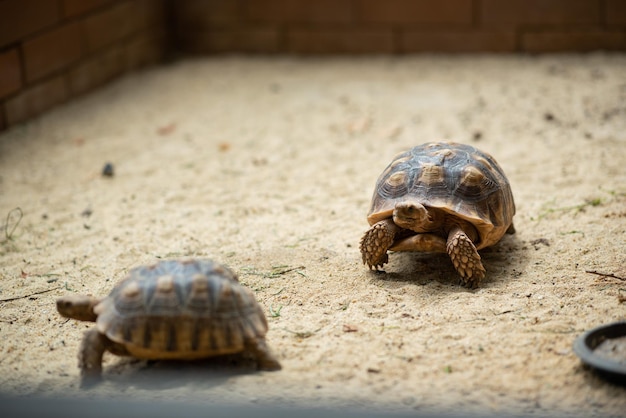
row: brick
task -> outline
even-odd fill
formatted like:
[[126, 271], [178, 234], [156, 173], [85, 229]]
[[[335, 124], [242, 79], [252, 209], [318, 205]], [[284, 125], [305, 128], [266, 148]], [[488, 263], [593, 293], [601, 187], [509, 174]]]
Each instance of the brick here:
[[98, 9], [115, 0], [62, 0], [63, 17], [73, 17], [83, 15]]
[[85, 37], [88, 51], [93, 52], [110, 45], [128, 36], [133, 32], [135, 23], [133, 19], [133, 3], [125, 2], [112, 8], [105, 10], [90, 17], [84, 21], [85, 33]]
[[166, 19], [166, 5], [164, 1], [160, 0], [136, 0], [132, 2], [132, 18], [135, 23], [134, 25], [135, 30], [139, 30], [156, 26], [160, 26], [165, 28], [167, 24]]
[[233, 23], [241, 20], [242, 16], [240, 2], [231, 0], [180, 0], [176, 2], [175, 13], [175, 19], [179, 28], [184, 28], [187, 30], [199, 30], [204, 29], [212, 24], [219, 23]]
[[22, 86], [20, 62], [17, 49], [13, 49], [0, 54], [0, 98], [5, 97], [19, 90]]
[[4, 107], [2, 103], [0, 101], [0, 133], [8, 128], [6, 121]]
[[516, 32], [512, 31], [480, 32], [438, 32], [408, 31], [402, 34], [401, 39], [401, 50], [408, 53], [419, 52], [471, 53], [474, 52], [512, 52], [516, 50]]
[[369, 53], [394, 53], [394, 38], [391, 30], [369, 30], [365, 29], [331, 30], [326, 29], [322, 30], [300, 29], [298, 30], [293, 30], [288, 33], [288, 52], [295, 53], [331, 54], [344, 53], [356, 54]]
[[279, 33], [277, 29], [273, 27], [247, 27], [235, 27], [218, 29], [192, 33], [188, 32], [180, 39], [184, 48], [187, 52], [198, 53], [213, 53], [236, 52], [259, 53], [274, 53], [279, 51]]
[[626, 24], [626, 0], [606, 0], [605, 16], [605, 20], [607, 24], [614, 25], [622, 25]]
[[311, 1], [281, 0], [244, 0], [244, 13], [246, 18], [253, 22], [276, 23], [348, 23], [352, 21], [352, 9], [351, 0], [319, 0]]
[[47, 75], [57, 70], [67, 67], [81, 58], [83, 49], [82, 46], [82, 27], [80, 23], [73, 23], [75, 24], [66, 25], [37, 37], [23, 44], [23, 49], [26, 81], [30, 83]]
[[123, 47], [117, 47], [100, 54], [83, 63], [78, 67], [69, 72], [68, 78], [69, 90], [72, 95], [77, 95], [82, 94], [102, 85], [123, 73], [125, 69], [125, 59]]
[[482, 0], [481, 7], [481, 23], [498, 25], [507, 24], [576, 24], [601, 23], [599, 0]]
[[60, 18], [60, 13], [57, 1], [43, 0], [0, 0], [0, 48], [37, 32], [58, 22]]
[[564, 51], [577, 52], [585, 52], [601, 50], [618, 51], [626, 51], [626, 32], [590, 31], [586, 32], [565, 32], [543, 33], [524, 33], [522, 36], [522, 47], [523, 51], [537, 53], [560, 52]]
[[354, 0], [355, 4], [355, 16], [357, 21], [385, 23], [391, 24], [404, 23], [462, 23], [469, 24], [473, 22], [472, 0], [439, 0], [435, 1], [429, 0]]
[[167, 37], [164, 28], [157, 28], [150, 32], [143, 33], [137, 36], [126, 44], [126, 49], [125, 53], [126, 59], [126, 69], [131, 70], [158, 63], [162, 61], [164, 57], [166, 49]]
[[5, 109], [7, 126], [11, 126], [32, 118], [36, 116], [58, 104], [62, 103], [67, 100], [68, 96], [65, 82], [63, 78], [59, 76], [29, 88], [21, 92], [15, 97], [10, 99], [5, 102]]

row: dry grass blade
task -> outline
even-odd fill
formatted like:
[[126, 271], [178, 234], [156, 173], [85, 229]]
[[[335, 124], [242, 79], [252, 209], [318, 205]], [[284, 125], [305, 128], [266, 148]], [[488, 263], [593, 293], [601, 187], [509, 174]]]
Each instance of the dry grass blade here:
[[[5, 225], [5, 236], [7, 240], [11, 240], [12, 236], [23, 217], [23, 210], [19, 207], [17, 207], [8, 212]], [[14, 214], [17, 214], [17, 219], [10, 229], [10, 224]]]
[[620, 277], [612, 273], [604, 273], [593, 270], [585, 270], [586, 273], [597, 275], [604, 277], [614, 278], [622, 281], [626, 281], [626, 278]]
[[5, 302], [17, 300], [31, 297], [32, 296], [49, 292], [59, 289], [61, 287], [56, 287], [54, 288], [35, 292], [25, 295], [21, 296], [17, 296], [8, 298], [0, 299], [0, 302]]

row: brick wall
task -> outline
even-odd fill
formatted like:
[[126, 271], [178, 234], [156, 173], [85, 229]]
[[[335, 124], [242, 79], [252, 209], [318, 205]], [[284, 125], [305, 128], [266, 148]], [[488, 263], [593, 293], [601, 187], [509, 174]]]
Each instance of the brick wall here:
[[205, 54], [229, 52], [257, 53], [334, 54], [395, 54], [429, 52], [524, 52], [591, 51], [595, 50], [626, 51], [626, 0], [0, 0], [0, 131], [30, 118], [58, 104], [91, 90], [128, 71], [161, 61], [170, 45], [180, 52]]
[[95, 88], [123, 73], [161, 60], [167, 38], [165, 19], [166, 2], [161, 0], [0, 0], [0, 130], [24, 121], [56, 105]]
[[244, 52], [316, 54], [321, 53], [380, 53], [384, 54], [428, 52], [527, 52], [536, 53], [562, 51], [626, 50], [626, 0], [183, 0], [177, 2], [175, 22], [175, 39], [179, 48], [192, 53]]

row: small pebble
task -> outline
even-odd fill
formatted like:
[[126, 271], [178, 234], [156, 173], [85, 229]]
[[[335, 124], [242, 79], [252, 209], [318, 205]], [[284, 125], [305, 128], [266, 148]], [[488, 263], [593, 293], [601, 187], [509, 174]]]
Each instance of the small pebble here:
[[106, 163], [103, 168], [102, 173], [103, 176], [108, 177], [113, 177], [114, 173], [114, 168], [112, 163]]

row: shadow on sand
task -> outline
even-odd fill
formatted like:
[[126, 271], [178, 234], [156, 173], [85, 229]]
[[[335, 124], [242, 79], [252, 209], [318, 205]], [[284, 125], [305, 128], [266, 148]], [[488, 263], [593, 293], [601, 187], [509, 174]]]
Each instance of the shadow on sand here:
[[[389, 262], [382, 271], [371, 271], [372, 280], [383, 280], [389, 282], [400, 282], [411, 283], [423, 286], [436, 282], [446, 286], [454, 286], [463, 289], [458, 275], [447, 254], [437, 253], [402, 252], [389, 252]], [[480, 250], [483, 265], [487, 271], [486, 276], [481, 282], [479, 288], [485, 288], [499, 286], [503, 281], [516, 279], [522, 275], [528, 262], [528, 253], [523, 247], [523, 242], [515, 235], [506, 235], [503, 239], [493, 246]]]
[[[105, 366], [101, 382], [107, 382], [113, 384], [120, 390], [132, 387], [148, 390], [164, 390], [192, 385], [199, 389], [219, 386], [231, 378], [242, 375], [258, 373], [256, 362], [244, 353], [213, 357], [206, 359], [189, 361], [179, 360], [140, 360], [128, 357], [115, 357], [109, 366]], [[97, 383], [89, 387], [96, 387]]]

